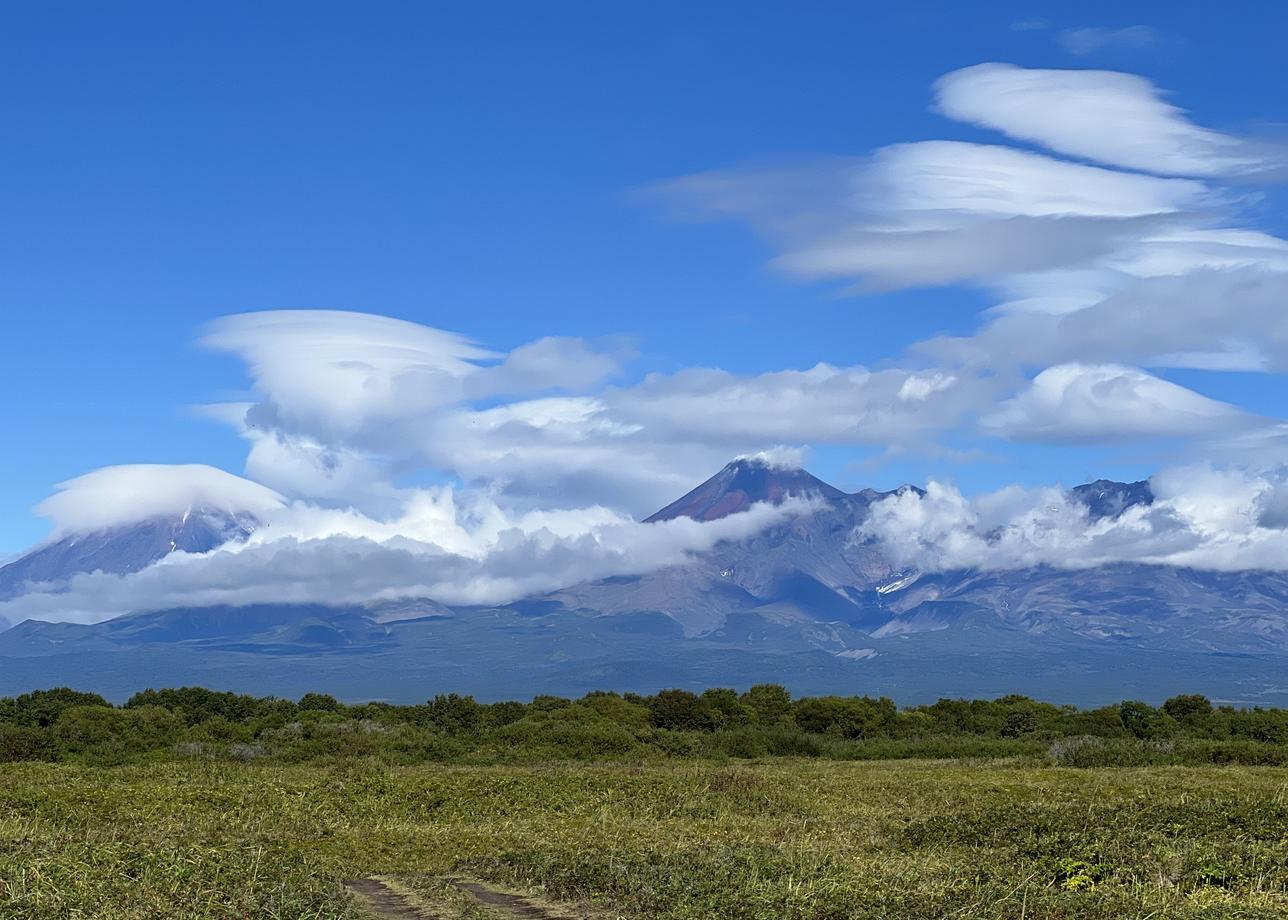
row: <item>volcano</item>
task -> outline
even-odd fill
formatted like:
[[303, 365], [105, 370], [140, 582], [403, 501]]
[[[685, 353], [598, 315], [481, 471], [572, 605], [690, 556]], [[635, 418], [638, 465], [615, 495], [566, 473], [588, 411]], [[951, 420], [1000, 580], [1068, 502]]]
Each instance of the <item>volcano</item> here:
[[205, 553], [229, 542], [244, 540], [260, 523], [251, 513], [197, 506], [180, 514], [158, 516], [120, 526], [82, 533], [65, 534], [0, 568], [0, 600], [19, 596], [35, 584], [64, 582], [78, 574], [100, 571], [111, 574], [127, 574], [140, 571], [174, 552]]
[[819, 498], [832, 503], [845, 501], [848, 497], [845, 493], [800, 468], [780, 466], [758, 458], [738, 458], [728, 464], [715, 475], [661, 510], [645, 519], [646, 523], [670, 520], [684, 516], [699, 521], [710, 521], [748, 510], [754, 503], [766, 502], [777, 505], [789, 498]]

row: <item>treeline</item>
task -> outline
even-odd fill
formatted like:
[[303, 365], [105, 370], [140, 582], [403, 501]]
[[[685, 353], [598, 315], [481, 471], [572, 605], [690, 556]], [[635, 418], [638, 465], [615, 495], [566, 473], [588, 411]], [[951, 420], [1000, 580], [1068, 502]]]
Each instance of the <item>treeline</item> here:
[[668, 757], [747, 758], [779, 756], [867, 759], [910, 757], [1029, 757], [1072, 766], [1227, 762], [1288, 765], [1288, 709], [1216, 707], [1202, 695], [1179, 695], [1157, 708], [1136, 700], [1089, 710], [1055, 705], [1016, 695], [990, 700], [950, 700], [900, 709], [889, 698], [826, 696], [795, 699], [780, 685], [761, 684], [742, 693], [721, 687], [698, 694], [678, 688], [648, 696], [595, 691], [579, 699], [540, 695], [529, 702], [480, 703], [468, 696], [442, 694], [420, 705], [345, 704], [326, 694], [309, 693], [297, 701], [191, 688], [147, 690], [114, 707], [99, 695], [60, 688], [0, 699], [0, 761], [45, 760], [108, 764], [171, 758], [261, 759], [296, 762], [333, 758], [374, 757], [390, 763], [443, 762], [529, 762], [545, 760], [623, 760]]

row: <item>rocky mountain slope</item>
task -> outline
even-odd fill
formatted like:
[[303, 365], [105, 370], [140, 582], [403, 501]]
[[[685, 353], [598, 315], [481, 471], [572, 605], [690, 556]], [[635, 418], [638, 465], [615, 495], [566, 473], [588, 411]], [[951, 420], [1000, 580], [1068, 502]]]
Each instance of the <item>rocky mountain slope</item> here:
[[99, 571], [111, 574], [125, 574], [139, 571], [174, 552], [206, 553], [230, 541], [246, 539], [259, 522], [249, 513], [197, 506], [178, 515], [156, 517], [122, 526], [90, 532], [63, 535], [0, 568], [0, 600], [20, 596], [31, 584], [63, 582], [77, 574]]

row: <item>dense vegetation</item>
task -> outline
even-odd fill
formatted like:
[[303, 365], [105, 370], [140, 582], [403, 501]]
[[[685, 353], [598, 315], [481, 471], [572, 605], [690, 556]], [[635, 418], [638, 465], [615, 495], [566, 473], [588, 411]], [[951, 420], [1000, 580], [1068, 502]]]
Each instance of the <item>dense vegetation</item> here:
[[635, 762], [660, 758], [753, 758], [783, 756], [843, 760], [1025, 756], [1068, 766], [1229, 763], [1288, 766], [1288, 709], [1215, 707], [1201, 695], [1178, 695], [1157, 708], [1138, 701], [1086, 710], [1010, 696], [994, 700], [942, 700], [930, 705], [900, 709], [888, 698], [830, 696], [793, 699], [783, 687], [765, 683], [740, 694], [732, 689], [712, 689], [700, 694], [672, 688], [650, 696], [596, 692], [576, 700], [545, 696], [527, 702], [480, 703], [469, 697], [443, 694], [421, 705], [343, 704], [328, 695], [310, 693], [297, 701], [188, 688], [143, 691], [118, 708], [97, 695], [60, 688], [0, 700], [0, 761], [56, 761], [106, 765], [180, 758], [256, 760], [296, 763], [338, 758], [373, 757], [387, 763], [529, 763], [564, 760]]

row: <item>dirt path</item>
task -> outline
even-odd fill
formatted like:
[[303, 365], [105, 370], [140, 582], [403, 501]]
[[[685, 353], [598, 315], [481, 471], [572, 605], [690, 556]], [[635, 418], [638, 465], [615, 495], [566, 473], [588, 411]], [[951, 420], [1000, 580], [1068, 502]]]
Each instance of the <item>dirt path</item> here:
[[442, 920], [442, 918], [427, 912], [409, 903], [403, 896], [387, 886], [384, 882], [371, 878], [361, 878], [345, 882], [345, 888], [352, 892], [376, 915], [387, 920]]
[[[543, 907], [521, 896], [496, 890], [478, 882], [459, 878], [445, 878], [440, 880], [497, 916], [511, 920], [568, 920], [582, 915], [561, 910], [557, 911]], [[345, 888], [354, 894], [370, 911], [383, 920], [445, 920], [445, 916], [431, 909], [419, 906], [385, 882], [377, 878], [361, 878], [345, 882]], [[458, 911], [448, 909], [450, 916], [456, 916]]]
[[457, 889], [471, 895], [483, 904], [499, 909], [511, 916], [525, 920], [565, 920], [567, 914], [559, 915], [533, 904], [522, 897], [493, 890], [479, 883], [458, 879], [449, 879], [449, 883]]

